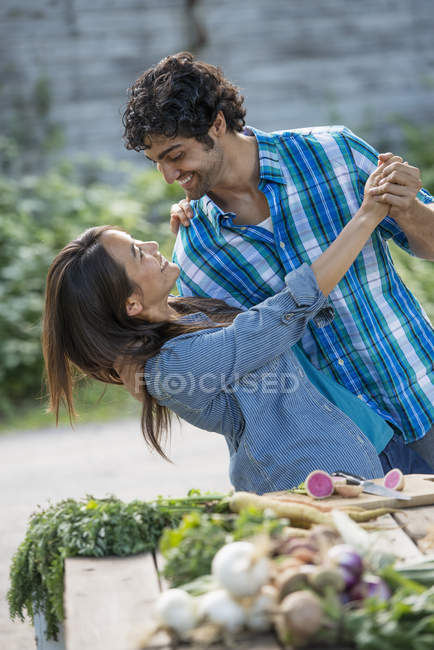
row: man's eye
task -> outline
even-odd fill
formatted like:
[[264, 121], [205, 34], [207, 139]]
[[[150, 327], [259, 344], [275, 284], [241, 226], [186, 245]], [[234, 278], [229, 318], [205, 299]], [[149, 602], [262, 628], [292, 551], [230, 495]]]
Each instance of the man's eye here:
[[181, 159], [184, 155], [183, 151], [182, 153], [181, 151], [180, 153], [173, 157], [172, 158], [171, 160], [173, 161], [177, 161]]

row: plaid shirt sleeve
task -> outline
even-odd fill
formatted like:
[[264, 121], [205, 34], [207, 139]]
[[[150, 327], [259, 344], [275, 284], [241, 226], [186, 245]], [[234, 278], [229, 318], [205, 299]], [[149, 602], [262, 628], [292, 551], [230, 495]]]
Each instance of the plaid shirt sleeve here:
[[[346, 140], [351, 150], [357, 171], [359, 184], [360, 200], [363, 201], [365, 183], [370, 174], [377, 168], [378, 152], [370, 145], [345, 127], [343, 130], [343, 136]], [[378, 228], [385, 240], [392, 238], [395, 243], [411, 255], [413, 255], [405, 234], [393, 218], [387, 215]], [[427, 190], [423, 189], [418, 192], [417, 198], [421, 201], [426, 204], [434, 202], [434, 199]]]

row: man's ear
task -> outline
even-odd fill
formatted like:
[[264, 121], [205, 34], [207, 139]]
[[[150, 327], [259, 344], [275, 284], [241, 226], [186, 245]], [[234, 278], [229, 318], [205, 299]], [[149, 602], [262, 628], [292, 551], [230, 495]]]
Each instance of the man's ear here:
[[143, 306], [140, 298], [137, 293], [133, 293], [127, 298], [126, 305], [126, 310], [129, 317], [135, 317], [139, 315], [143, 310]]
[[209, 131], [210, 136], [220, 137], [226, 133], [226, 122], [225, 117], [222, 111], [219, 111]]

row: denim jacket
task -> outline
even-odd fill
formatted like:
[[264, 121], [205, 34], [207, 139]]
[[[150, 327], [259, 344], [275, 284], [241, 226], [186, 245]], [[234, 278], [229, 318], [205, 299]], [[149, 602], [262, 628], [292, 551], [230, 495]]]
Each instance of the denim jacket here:
[[[145, 365], [145, 379], [148, 391], [162, 404], [190, 423], [204, 429], [225, 435], [230, 455], [230, 478], [235, 489], [261, 493], [298, 486], [314, 468], [329, 471], [343, 470], [370, 478], [383, 476], [383, 472], [375, 447], [353, 420], [314, 387], [291, 348], [302, 336], [307, 323], [311, 320], [320, 328], [332, 321], [333, 311], [317, 284], [315, 276], [309, 265], [305, 264], [285, 276], [285, 289], [237, 316], [230, 326], [199, 330], [173, 338]], [[203, 313], [193, 315], [195, 320], [208, 319]]]

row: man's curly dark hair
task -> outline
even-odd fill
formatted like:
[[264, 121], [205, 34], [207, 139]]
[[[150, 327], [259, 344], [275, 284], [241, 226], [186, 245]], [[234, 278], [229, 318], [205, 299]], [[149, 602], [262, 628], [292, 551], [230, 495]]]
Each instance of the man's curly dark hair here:
[[171, 139], [176, 136], [193, 137], [211, 149], [214, 143], [207, 133], [220, 110], [224, 113], [228, 131], [233, 132], [241, 131], [245, 123], [244, 99], [239, 93], [238, 88], [225, 79], [222, 72], [218, 67], [195, 60], [190, 52], [182, 52], [168, 56], [142, 74], [129, 90], [129, 101], [122, 120], [125, 128], [123, 136], [126, 148], [137, 151], [145, 150], [151, 146], [152, 136], [164, 136]]

